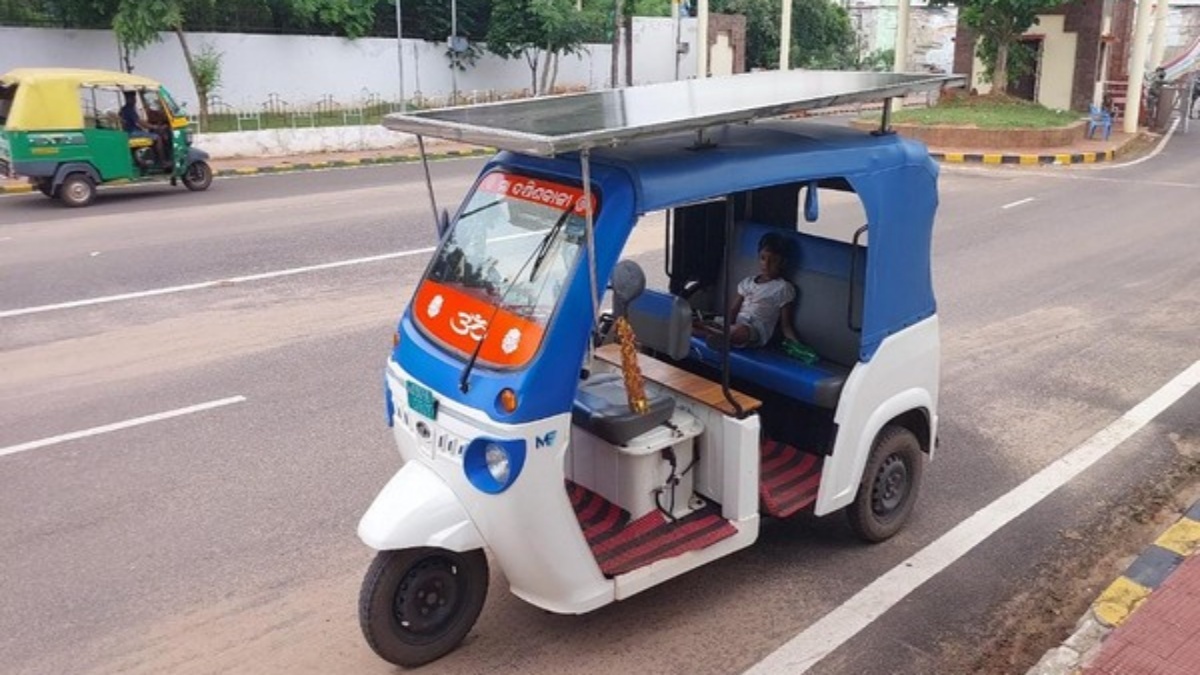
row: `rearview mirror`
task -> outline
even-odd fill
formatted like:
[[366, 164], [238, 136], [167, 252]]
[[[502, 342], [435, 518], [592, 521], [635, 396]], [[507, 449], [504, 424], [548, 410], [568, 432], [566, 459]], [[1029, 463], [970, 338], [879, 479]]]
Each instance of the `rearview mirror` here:
[[443, 209], [436, 225], [439, 240], [443, 238], [448, 230], [450, 225], [449, 216], [447, 210]]

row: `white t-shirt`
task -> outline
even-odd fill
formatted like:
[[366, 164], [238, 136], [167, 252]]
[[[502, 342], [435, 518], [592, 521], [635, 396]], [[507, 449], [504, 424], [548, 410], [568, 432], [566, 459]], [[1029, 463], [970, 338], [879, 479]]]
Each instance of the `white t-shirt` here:
[[737, 289], [743, 300], [736, 321], [750, 325], [756, 332], [755, 343], [760, 346], [768, 341], [773, 333], [778, 322], [782, 307], [794, 301], [796, 297], [796, 291], [793, 285], [785, 279], [777, 278], [761, 283], [757, 282], [755, 275], [744, 279], [739, 283]]

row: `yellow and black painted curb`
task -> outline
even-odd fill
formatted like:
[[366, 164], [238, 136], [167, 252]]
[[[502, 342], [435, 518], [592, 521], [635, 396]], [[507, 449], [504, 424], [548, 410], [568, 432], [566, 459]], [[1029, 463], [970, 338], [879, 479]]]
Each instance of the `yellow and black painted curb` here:
[[932, 159], [947, 163], [980, 163], [988, 165], [1009, 165], [1032, 166], [1086, 164], [1113, 161], [1116, 155], [1116, 149], [1098, 152], [1067, 153], [1053, 154], [1021, 154], [930, 152]]
[[[393, 164], [419, 162], [421, 158], [419, 154], [405, 154], [392, 156], [370, 157], [358, 159], [292, 163], [233, 169], [216, 170], [213, 175], [223, 177], [279, 173]], [[429, 160], [436, 160], [489, 155], [495, 153], [495, 149], [485, 148], [467, 150], [451, 150], [444, 152], [431, 152], [426, 155]]]
[[32, 184], [24, 183], [17, 183], [19, 184], [7, 185], [0, 185], [0, 195], [7, 194], [18, 194], [29, 193], [34, 189]]
[[1190, 510], [1140, 554], [1121, 576], [1109, 585], [1092, 604], [1092, 611], [1098, 621], [1106, 627], [1114, 628], [1124, 622], [1166, 579], [1188, 556], [1200, 553], [1200, 500]]
[[[214, 171], [216, 177], [229, 177], [262, 174], [268, 174], [392, 164], [420, 162], [420, 154], [404, 154], [391, 156], [371, 157], [357, 159], [294, 163], [286, 162], [274, 165], [229, 169], [222, 169]], [[428, 160], [438, 160], [491, 155], [495, 153], [495, 149], [485, 148], [467, 150], [453, 150], [427, 153]], [[0, 194], [20, 194], [32, 192], [35, 187], [27, 182], [8, 185], [0, 185]]]

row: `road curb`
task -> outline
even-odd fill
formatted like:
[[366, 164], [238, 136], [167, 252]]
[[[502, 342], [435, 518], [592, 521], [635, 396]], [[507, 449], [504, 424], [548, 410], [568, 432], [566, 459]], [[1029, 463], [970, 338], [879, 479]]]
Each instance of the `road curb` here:
[[28, 193], [33, 191], [33, 186], [30, 184], [17, 184], [15, 185], [0, 185], [0, 195], [9, 194], [21, 194]]
[[1099, 152], [1064, 153], [1052, 154], [1022, 154], [931, 152], [931, 158], [946, 163], [979, 163], [991, 165], [1010, 165], [1033, 166], [1056, 165], [1089, 164], [1115, 160], [1117, 149]]
[[[273, 165], [217, 170], [213, 174], [218, 177], [226, 177], [307, 171], [337, 168], [345, 168], [418, 162], [420, 158], [420, 154], [405, 154], [377, 157], [369, 157], [358, 159], [292, 163], [288, 161]], [[452, 150], [444, 152], [427, 154], [428, 159], [435, 160], [480, 156], [493, 154], [495, 150], [487, 148], [481, 148], [470, 150]]]
[[1200, 554], [1200, 501], [1196, 501], [1190, 509], [1140, 553], [1121, 575], [1102, 591], [1076, 625], [1076, 631], [1058, 647], [1050, 650], [1026, 675], [1069, 675], [1077, 672], [1097, 655], [1105, 638], [1128, 619], [1188, 556]]

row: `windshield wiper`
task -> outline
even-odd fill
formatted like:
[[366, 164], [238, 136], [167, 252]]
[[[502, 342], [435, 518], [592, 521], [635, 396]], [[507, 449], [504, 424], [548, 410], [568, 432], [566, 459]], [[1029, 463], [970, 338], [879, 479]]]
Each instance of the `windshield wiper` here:
[[458, 220], [474, 215], [503, 203], [504, 199], [497, 199], [471, 210], [463, 213], [459, 215]]
[[460, 376], [459, 387], [461, 392], [466, 393], [469, 388], [468, 381], [469, 375], [481, 351], [482, 347], [490, 334], [496, 315], [504, 304], [510, 291], [516, 286], [525, 270], [533, 261], [534, 265], [530, 275], [531, 282], [538, 268], [548, 252], [550, 243], [558, 234], [572, 211], [568, 207], [551, 228], [547, 234], [524, 261], [495, 304], [487, 323], [487, 325]]
[[535, 250], [536, 256], [534, 260], [529, 279], [532, 282], [535, 278], [537, 273], [540, 268], [543, 261], [550, 251], [552, 242], [556, 239], [558, 234], [569, 217], [571, 212], [570, 209], [566, 209], [554, 224]]

